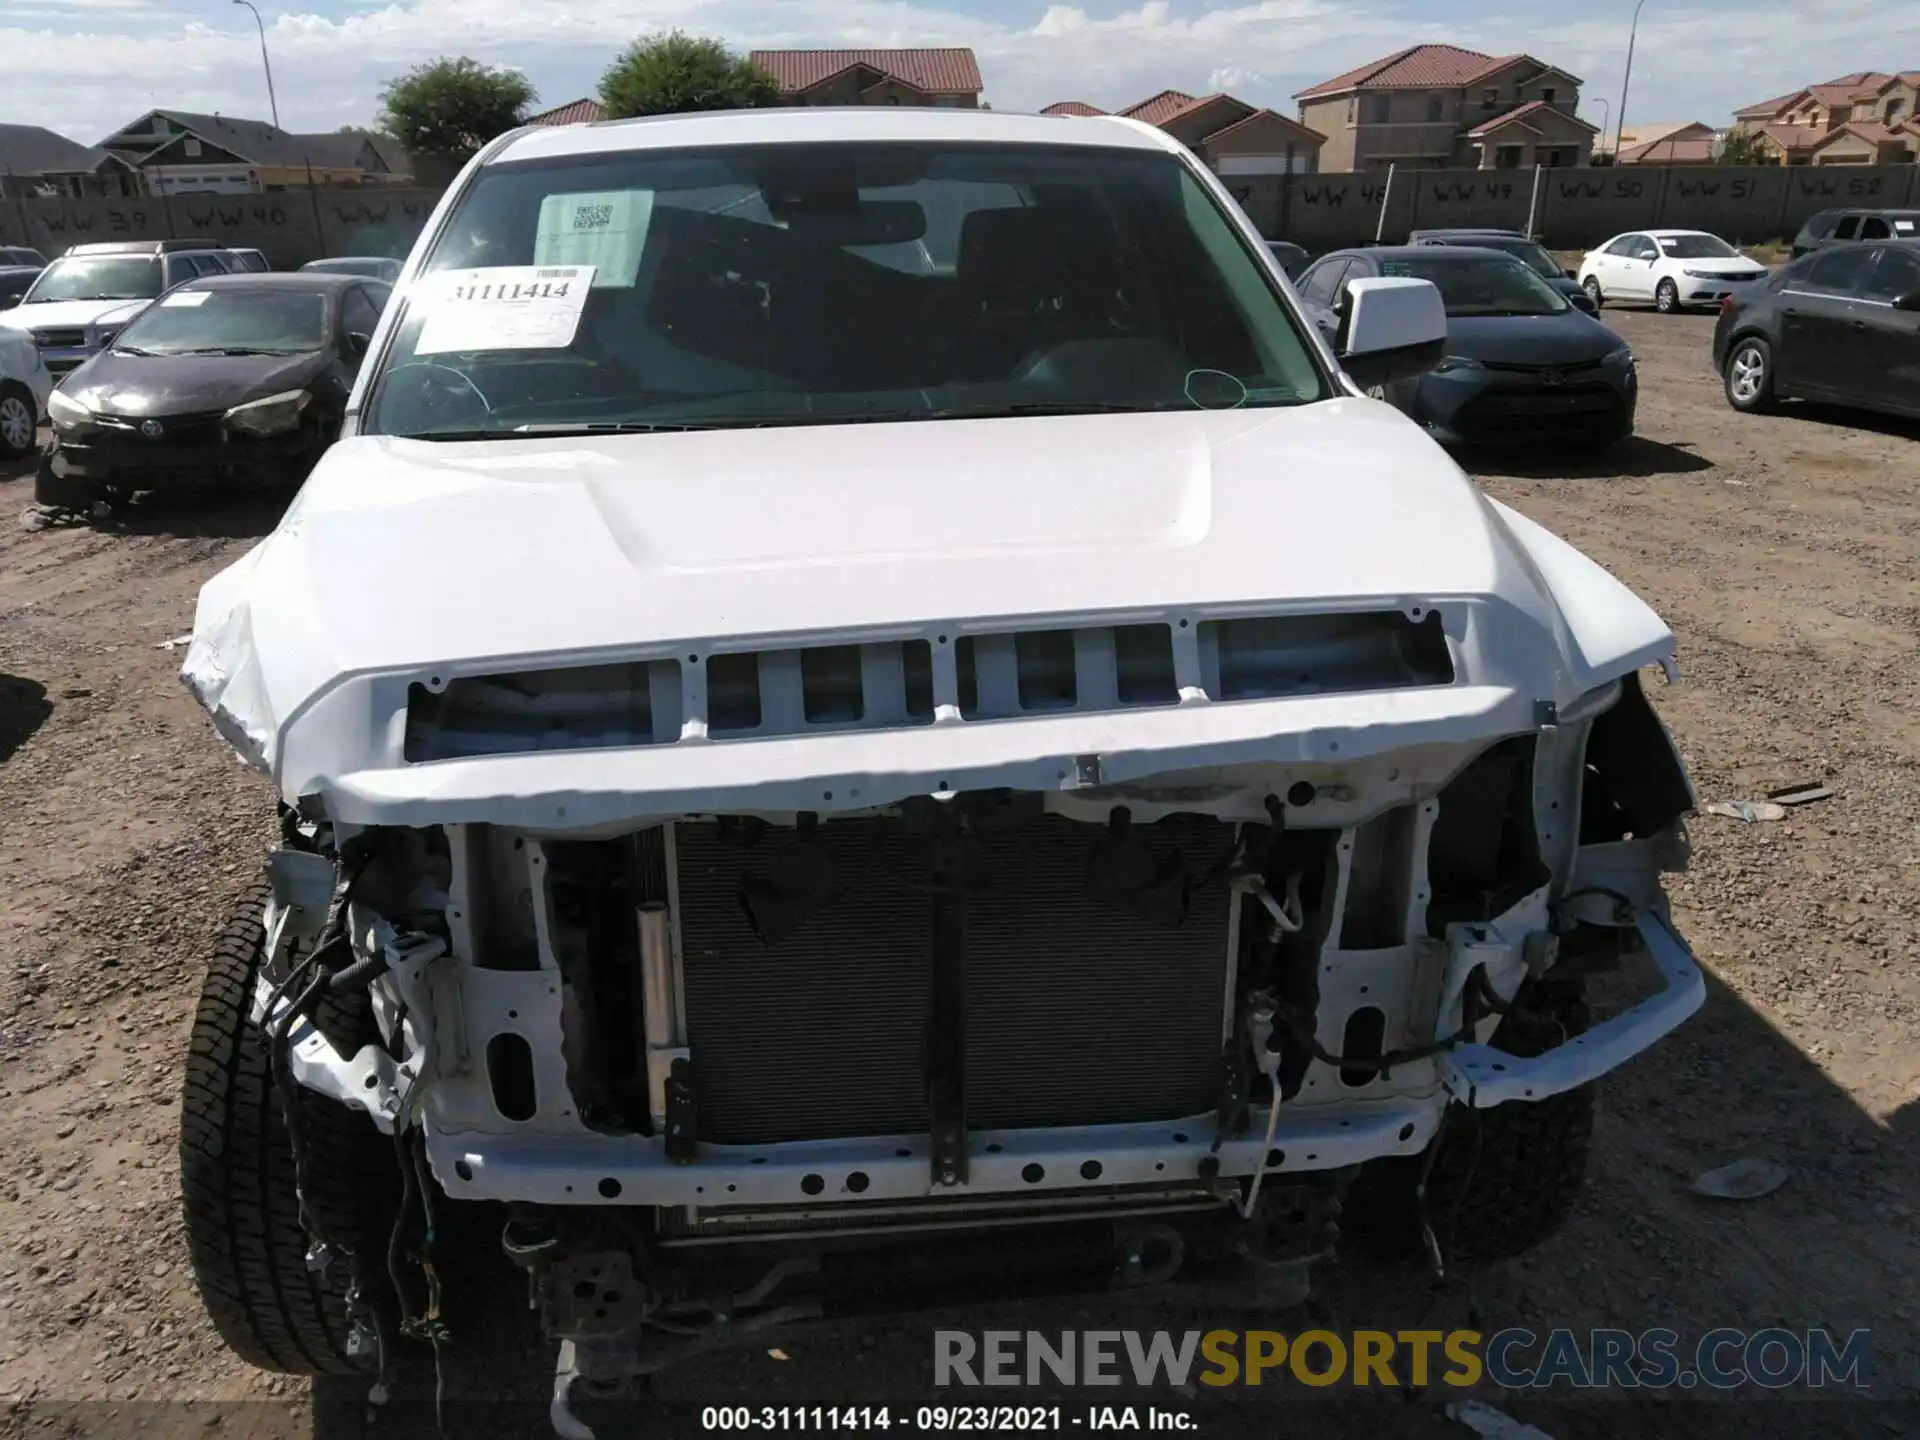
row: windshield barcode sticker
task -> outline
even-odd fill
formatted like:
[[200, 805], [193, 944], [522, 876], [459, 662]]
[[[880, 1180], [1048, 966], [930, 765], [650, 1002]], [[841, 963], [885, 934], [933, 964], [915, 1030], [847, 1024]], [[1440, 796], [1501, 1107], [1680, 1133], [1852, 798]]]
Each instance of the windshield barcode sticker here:
[[592, 266], [549, 267], [517, 266], [450, 271], [429, 276], [415, 302], [427, 316], [414, 350], [416, 354], [523, 349], [564, 349], [572, 343], [595, 274]]
[[165, 296], [160, 302], [163, 307], [196, 307], [206, 302], [213, 292], [204, 291], [179, 291]]
[[651, 221], [653, 198], [651, 190], [605, 192], [552, 194], [543, 198], [537, 224], [534, 260], [537, 265], [592, 265], [595, 270], [595, 288], [630, 288], [634, 284]]

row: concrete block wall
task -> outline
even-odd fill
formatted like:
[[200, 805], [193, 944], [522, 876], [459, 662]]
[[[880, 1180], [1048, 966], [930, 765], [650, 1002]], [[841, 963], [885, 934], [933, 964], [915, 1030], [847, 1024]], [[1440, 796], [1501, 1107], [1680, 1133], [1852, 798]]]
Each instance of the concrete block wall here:
[[60, 199], [10, 199], [0, 202], [0, 243], [28, 244], [54, 257], [71, 245], [101, 241], [205, 237], [226, 245], [261, 249], [277, 268], [294, 268], [312, 259], [346, 255], [385, 255], [404, 259], [442, 192], [438, 189], [325, 187], [241, 195], [179, 195], [167, 197]]

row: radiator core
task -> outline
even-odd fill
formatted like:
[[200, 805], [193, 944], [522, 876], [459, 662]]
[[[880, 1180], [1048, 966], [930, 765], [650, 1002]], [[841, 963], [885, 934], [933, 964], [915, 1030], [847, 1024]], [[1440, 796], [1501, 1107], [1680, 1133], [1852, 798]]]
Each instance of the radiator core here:
[[[934, 947], [927, 839], [887, 816], [828, 821], [807, 842], [793, 829], [767, 828], [746, 848], [711, 823], [682, 823], [676, 830], [677, 895], [687, 1022], [703, 1140], [741, 1145], [925, 1131], [929, 1125], [924, 1068]], [[1088, 895], [1089, 860], [1107, 832], [1100, 826], [1047, 816], [971, 839], [963, 914], [966, 1108], [970, 1130], [1167, 1120], [1212, 1110], [1217, 1102], [1231, 898], [1222, 872], [1233, 845], [1232, 826], [1201, 817], [1173, 817], [1132, 832], [1159, 858], [1178, 856], [1194, 882], [1188, 913], [1178, 925], [1151, 920]], [[836, 875], [835, 898], [783, 942], [769, 947], [754, 934], [738, 899], [742, 878], [777, 870], [783, 846], [825, 845]]]

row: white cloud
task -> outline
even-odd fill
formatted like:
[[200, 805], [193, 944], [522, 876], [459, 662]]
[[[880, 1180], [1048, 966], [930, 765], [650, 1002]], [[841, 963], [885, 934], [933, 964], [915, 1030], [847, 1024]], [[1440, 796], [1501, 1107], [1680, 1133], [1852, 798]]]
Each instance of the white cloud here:
[[[1628, 13], [1543, 21], [1539, 12], [1504, 18], [1492, 10], [1445, 26], [1419, 17], [1406, 0], [1257, 0], [1208, 6], [1152, 0], [1118, 11], [1038, 2], [1012, 23], [967, 13], [956, 0], [619, 0], [350, 0], [346, 13], [283, 12], [269, 19], [268, 37], [283, 122], [293, 128], [327, 129], [372, 118], [382, 82], [417, 61], [452, 51], [523, 69], [550, 105], [590, 92], [606, 62], [633, 36], [677, 26], [748, 47], [966, 45], [976, 49], [995, 107], [1026, 110], [1066, 97], [1114, 108], [1167, 87], [1227, 90], [1290, 112], [1292, 91], [1411, 42], [1436, 39], [1493, 51], [1527, 50], [1585, 77], [1585, 111], [1598, 118], [1597, 96], [1617, 108]], [[168, 0], [0, 0], [0, 55], [6, 55], [5, 121], [46, 124], [88, 142], [155, 106], [256, 116], [267, 112], [256, 36], [247, 14], [220, 28], [173, 13]], [[1720, 120], [1738, 104], [1851, 70], [1904, 61], [1885, 54], [1887, 7], [1879, 0], [1831, 0], [1812, 28], [1786, 0], [1696, 0], [1689, 8], [1644, 14], [1635, 54], [1632, 115]]]

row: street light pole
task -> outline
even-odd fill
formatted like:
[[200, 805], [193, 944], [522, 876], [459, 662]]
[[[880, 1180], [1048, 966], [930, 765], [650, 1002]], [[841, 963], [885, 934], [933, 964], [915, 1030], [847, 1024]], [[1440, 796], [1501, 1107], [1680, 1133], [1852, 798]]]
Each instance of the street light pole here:
[[264, 25], [257, 7], [249, 0], [232, 0], [233, 4], [245, 6], [253, 13], [259, 34], [261, 52], [272, 114], [272, 121], [276, 129], [280, 127], [270, 65], [264, 31]]
[[1630, 28], [1629, 45], [1623, 79], [1621, 113], [1617, 118], [1614, 157], [1617, 164], [1621, 146], [1635, 40], [1637, 35], [1637, 21], [1645, 0], [1637, 0], [1634, 11]]

